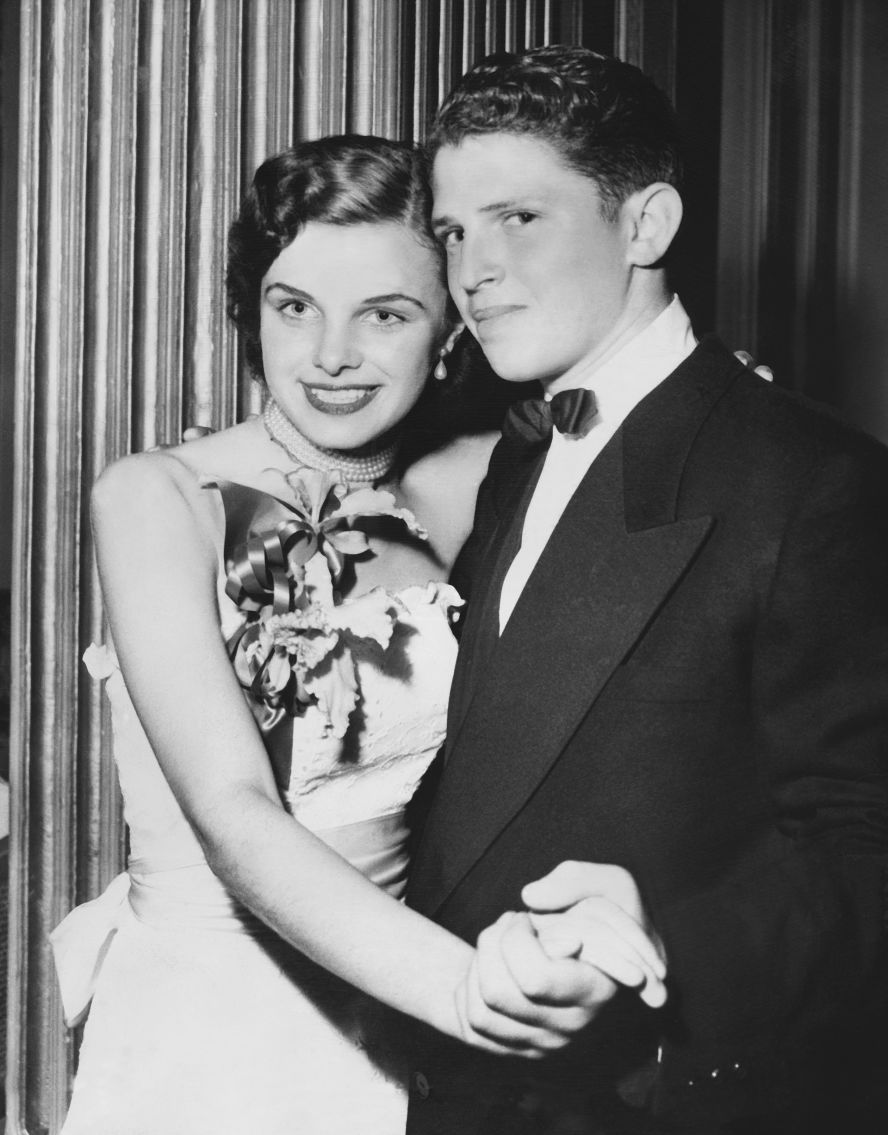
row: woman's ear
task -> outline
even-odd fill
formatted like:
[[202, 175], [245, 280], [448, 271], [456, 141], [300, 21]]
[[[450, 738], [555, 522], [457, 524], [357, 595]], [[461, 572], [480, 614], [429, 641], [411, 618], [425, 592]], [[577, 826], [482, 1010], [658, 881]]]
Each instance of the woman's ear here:
[[623, 204], [623, 217], [631, 227], [627, 254], [630, 264], [641, 267], [652, 267], [660, 261], [668, 250], [679, 228], [683, 213], [683, 205], [678, 190], [666, 183], [654, 183], [630, 196]]

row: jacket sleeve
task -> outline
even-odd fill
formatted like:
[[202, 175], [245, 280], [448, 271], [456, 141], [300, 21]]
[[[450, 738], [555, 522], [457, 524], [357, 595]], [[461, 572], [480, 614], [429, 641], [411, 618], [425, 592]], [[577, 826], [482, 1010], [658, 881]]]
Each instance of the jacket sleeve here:
[[763, 1115], [774, 1108], [775, 1091], [789, 1101], [834, 1099], [856, 1078], [865, 1084], [868, 1062], [884, 1058], [888, 1025], [888, 956], [886, 910], [888, 894], [888, 461], [876, 445], [860, 456], [844, 453], [819, 459], [786, 524], [769, 589], [757, 625], [751, 665], [750, 703], [760, 784], [771, 800], [781, 851], [754, 871], [737, 864], [707, 890], [664, 914], [667, 951], [676, 958], [683, 980], [675, 1018], [682, 1023], [667, 1037], [661, 1054], [660, 1107], [688, 1114], [688, 1100], [703, 1112], [727, 1096], [714, 1085], [732, 1077], [745, 1112], [758, 1092]]

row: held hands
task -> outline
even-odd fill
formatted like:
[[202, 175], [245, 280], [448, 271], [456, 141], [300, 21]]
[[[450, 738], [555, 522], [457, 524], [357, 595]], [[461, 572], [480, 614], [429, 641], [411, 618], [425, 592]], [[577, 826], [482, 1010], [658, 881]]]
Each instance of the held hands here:
[[774, 377], [772, 369], [766, 365], [756, 365], [754, 358], [749, 352], [743, 350], [739, 350], [734, 352], [735, 357], [744, 364], [754, 369], [755, 373], [767, 381], [772, 382]]
[[665, 954], [661, 943], [649, 923], [634, 879], [628, 871], [616, 865], [565, 861], [543, 878], [525, 886], [521, 896], [530, 910], [531, 921], [545, 951], [551, 957], [574, 957], [598, 969], [617, 984], [638, 990], [640, 998], [652, 1008], [659, 1008], [667, 998], [664, 980], [666, 975]]
[[665, 963], [662, 946], [648, 925], [636, 884], [627, 870], [613, 865], [565, 862], [545, 877], [525, 887], [522, 897], [530, 909], [525, 913], [508, 912], [480, 935], [474, 960], [457, 994], [457, 1009], [463, 1040], [493, 1052], [537, 1058], [568, 1044], [573, 1035], [587, 1026], [622, 985], [635, 990], [648, 1005], [655, 1008], [666, 1002]]

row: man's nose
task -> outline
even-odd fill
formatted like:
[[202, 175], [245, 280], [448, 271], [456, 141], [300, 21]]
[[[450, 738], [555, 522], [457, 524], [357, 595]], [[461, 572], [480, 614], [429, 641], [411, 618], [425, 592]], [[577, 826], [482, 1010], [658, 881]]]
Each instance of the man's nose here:
[[496, 241], [488, 237], [478, 236], [470, 237], [466, 234], [460, 246], [460, 250], [457, 283], [460, 289], [470, 294], [489, 284], [499, 282], [503, 275], [503, 263]]
[[318, 337], [313, 361], [314, 365], [331, 376], [336, 376], [344, 370], [357, 368], [363, 359], [353, 330], [348, 325], [327, 321], [323, 326]]

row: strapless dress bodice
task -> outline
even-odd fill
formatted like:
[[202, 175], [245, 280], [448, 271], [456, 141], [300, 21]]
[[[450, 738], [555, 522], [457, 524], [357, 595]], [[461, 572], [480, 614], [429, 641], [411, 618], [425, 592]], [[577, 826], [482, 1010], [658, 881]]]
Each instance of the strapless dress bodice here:
[[[397, 613], [392, 639], [385, 651], [374, 643], [353, 648], [362, 698], [343, 739], [335, 737], [317, 707], [309, 705], [292, 723], [292, 759], [288, 783], [281, 788], [285, 805], [302, 824], [319, 833], [403, 810], [444, 740], [448, 694], [457, 650], [447, 613], [459, 600], [448, 584], [432, 582], [400, 590], [393, 598]], [[130, 700], [112, 649], [93, 645], [83, 658], [93, 677], [104, 679], [111, 706], [114, 748], [133, 860], [161, 868], [186, 866], [204, 860], [202, 850], [163, 775]], [[219, 585], [220, 625], [227, 642], [245, 618]]]
[[[403, 589], [391, 598], [396, 614], [392, 636], [386, 650], [371, 642], [353, 649], [362, 699], [343, 738], [336, 738], [319, 710], [312, 704], [292, 720], [292, 750], [288, 782], [281, 786], [282, 801], [289, 812], [378, 885], [400, 898], [407, 883], [409, 832], [405, 822], [405, 807], [444, 740], [448, 694], [457, 652], [448, 614], [460, 599], [448, 584], [432, 582]], [[133, 912], [145, 924], [227, 930], [263, 937], [268, 931], [234, 899], [208, 866], [200, 844], [167, 783], [132, 704], [112, 648], [92, 644], [83, 658], [93, 678], [104, 680], [111, 707], [114, 752], [129, 835], [128, 868], [101, 896], [74, 909], [51, 935], [66, 1018], [70, 1024], [82, 1018], [96, 987], [103, 954], [112, 936]], [[221, 575], [218, 590], [220, 628], [226, 642], [242, 627], [245, 616], [226, 594]]]

